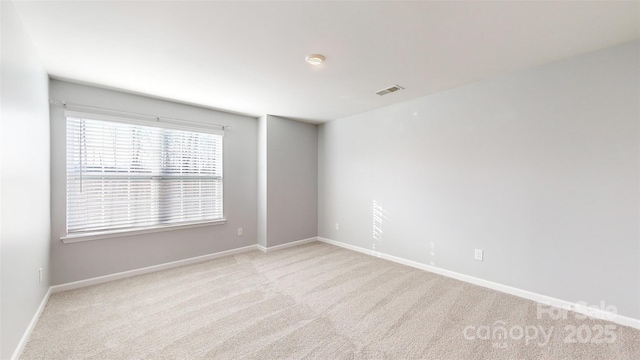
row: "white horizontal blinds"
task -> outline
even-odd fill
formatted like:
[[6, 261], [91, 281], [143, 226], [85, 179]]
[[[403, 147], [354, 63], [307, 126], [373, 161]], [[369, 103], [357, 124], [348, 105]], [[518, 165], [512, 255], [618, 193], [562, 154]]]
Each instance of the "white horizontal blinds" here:
[[67, 115], [67, 233], [124, 229], [221, 219], [223, 215], [222, 134], [218, 133], [208, 133], [99, 120]]

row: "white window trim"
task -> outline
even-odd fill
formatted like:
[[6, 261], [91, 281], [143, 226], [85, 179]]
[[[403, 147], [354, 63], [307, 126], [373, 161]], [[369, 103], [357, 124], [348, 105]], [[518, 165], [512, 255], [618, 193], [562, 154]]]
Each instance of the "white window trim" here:
[[201, 227], [218, 225], [222, 225], [226, 223], [226, 219], [223, 218], [210, 221], [164, 225], [159, 225], [140, 228], [131, 229], [111, 230], [105, 231], [69, 234], [60, 238], [64, 244], [105, 239], [138, 235], [160, 232], [180, 230], [184, 229]]
[[[69, 110], [65, 103], [65, 117], [69, 117], [86, 118], [121, 123], [156, 127], [160, 128], [178, 130], [198, 132], [214, 134], [224, 136], [225, 125], [214, 124], [153, 116], [155, 120], [145, 119], [149, 115], [122, 112], [128, 114], [127, 118], [112, 114], [113, 111], [118, 112], [123, 111], [95, 108], [90, 113], [79, 111]], [[191, 222], [184, 222], [173, 224], [160, 224], [144, 227], [140, 227], [124, 229], [111, 229], [100, 231], [69, 233], [59, 238], [65, 244], [111, 238], [123, 237], [154, 233], [225, 224], [227, 219], [223, 217], [210, 220]]]

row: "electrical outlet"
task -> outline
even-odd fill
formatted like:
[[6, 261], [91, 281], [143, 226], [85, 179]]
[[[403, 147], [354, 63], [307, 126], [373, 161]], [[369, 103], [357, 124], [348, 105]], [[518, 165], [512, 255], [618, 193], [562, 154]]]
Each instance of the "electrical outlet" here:
[[42, 281], [43, 270], [44, 269], [40, 268], [38, 270], [39, 279], [39, 283], [43, 282]]
[[339, 223], [335, 223], [335, 230], [339, 230]]
[[243, 228], [238, 228], [237, 231], [237, 235], [239, 236], [243, 236]]
[[474, 255], [475, 260], [483, 261], [483, 250], [477, 249], [475, 249], [475, 257]]

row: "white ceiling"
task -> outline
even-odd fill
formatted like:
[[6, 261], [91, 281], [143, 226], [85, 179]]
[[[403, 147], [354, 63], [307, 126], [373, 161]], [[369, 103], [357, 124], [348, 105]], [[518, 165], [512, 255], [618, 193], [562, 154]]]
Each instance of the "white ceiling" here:
[[[308, 121], [322, 122], [434, 93], [487, 78], [640, 38], [640, 2], [597, 1], [593, 2], [483, 2], [477, 1], [457, 2], [281, 1], [189, 1], [117, 1], [95, 2], [69, 1], [16, 1], [15, 5], [51, 76], [201, 105], [254, 116], [270, 114]], [[304, 62], [304, 57], [311, 53], [323, 53], [327, 60], [319, 69]], [[403, 86], [406, 90], [382, 96], [375, 95], [376, 91], [395, 84]]]

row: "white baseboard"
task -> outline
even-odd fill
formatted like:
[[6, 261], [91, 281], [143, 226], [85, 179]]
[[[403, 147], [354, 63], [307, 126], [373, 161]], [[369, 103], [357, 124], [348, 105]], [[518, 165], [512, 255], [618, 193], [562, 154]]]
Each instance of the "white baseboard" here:
[[51, 286], [49, 287], [42, 300], [32, 319], [24, 333], [10, 360], [18, 360], [20, 357], [25, 347], [28, 340], [38, 321], [45, 307], [52, 292]]
[[304, 239], [291, 242], [279, 245], [269, 247], [265, 247], [260, 245], [257, 245], [258, 249], [261, 251], [266, 253], [283, 249], [293, 247], [312, 242], [316, 241], [319, 239], [316, 237], [312, 237], [310, 238]]
[[263, 252], [268, 252], [296, 246], [315, 241], [318, 239], [314, 237], [267, 248], [260, 245], [252, 245], [244, 247], [205, 255], [171, 262], [142, 268], [102, 276], [73, 282], [51, 286], [48, 290], [13, 354], [11, 360], [18, 360], [22, 353], [26, 344], [46, 305], [51, 294], [64, 291], [71, 290], [116, 280], [182, 266], [198, 263], [226, 256], [238, 254], [258, 249]]
[[607, 320], [620, 325], [627, 326], [640, 330], [640, 319], [633, 318], [615, 314], [608, 312], [603, 309], [597, 309], [580, 305], [569, 301], [563, 300], [505, 285], [444, 269], [394, 256], [329, 239], [318, 237], [318, 241], [377, 257], [430, 272], [465, 282], [491, 289], [530, 300], [546, 305], [576, 312], [598, 318]]
[[190, 258], [152, 266], [102, 276], [78, 281], [52, 286], [50, 291], [53, 293], [75, 289], [102, 283], [163, 270], [210, 260], [226, 256], [233, 255], [258, 249], [257, 244], [244, 247]]
[[201, 262], [226, 256], [233, 255], [257, 249], [264, 252], [268, 252], [296, 246], [311, 242], [318, 241], [381, 258], [469, 283], [527, 299], [543, 304], [574, 311], [584, 314], [605, 319], [620, 325], [632, 327], [640, 330], [640, 319], [636, 319], [619, 315], [612, 317], [610, 313], [597, 309], [582, 307], [571, 302], [535, 293], [443, 269], [417, 262], [348, 244], [320, 237], [310, 238], [270, 247], [264, 247], [260, 245], [252, 245], [240, 248], [176, 261], [123, 272], [103, 276], [64, 284], [51, 286], [48, 290], [13, 354], [11, 360], [18, 360], [40, 316], [44, 309], [51, 294], [58, 292], [75, 289], [143, 274]]
[[217, 258], [236, 254], [257, 249], [263, 252], [270, 252], [300, 245], [311, 242], [316, 241], [317, 237], [313, 237], [271, 247], [264, 247], [260, 245], [253, 245], [206, 255], [166, 263], [147, 267], [98, 277], [57, 285], [51, 287], [51, 292], [53, 293], [70, 290], [116, 280], [181, 266], [197, 263]]

